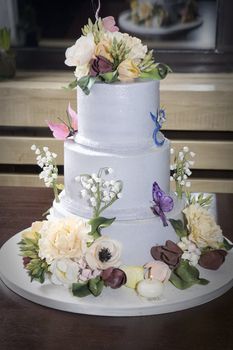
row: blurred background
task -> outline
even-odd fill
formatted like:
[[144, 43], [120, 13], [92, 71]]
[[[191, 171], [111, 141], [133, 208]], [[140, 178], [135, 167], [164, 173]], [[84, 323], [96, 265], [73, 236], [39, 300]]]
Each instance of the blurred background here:
[[[166, 108], [167, 121], [164, 127], [164, 133], [172, 142], [173, 147], [177, 149], [187, 144], [197, 155], [193, 170], [192, 191], [221, 192], [233, 192], [233, 82], [232, 78], [233, 62], [233, 1], [229, 0], [101, 0], [100, 17], [114, 16], [121, 31], [140, 37], [154, 51], [156, 62], [166, 62], [174, 71], [161, 84], [161, 105]], [[98, 3], [97, 0], [80, 1], [76, 0], [59, 1], [51, 0], [0, 0], [0, 28], [9, 28], [11, 40], [9, 43], [9, 31], [1, 31], [0, 41], [0, 184], [7, 186], [43, 186], [37, 175], [39, 171], [34, 155], [30, 150], [32, 143], [41, 146], [48, 145], [53, 151], [59, 154], [58, 162], [61, 181], [63, 173], [63, 143], [53, 139], [44, 120], [55, 120], [59, 117], [64, 118], [69, 100], [75, 110], [77, 101], [76, 92], [63, 89], [73, 78], [73, 69], [64, 65], [65, 49], [73, 44], [81, 34], [81, 29], [87, 22], [88, 17], [94, 18]]]
[[[101, 0], [100, 16], [104, 17], [110, 15], [114, 16], [121, 30], [141, 37], [147, 45], [155, 50], [158, 60], [166, 62], [172, 66], [173, 70], [182, 71], [213, 71], [220, 70], [224, 71], [232, 69], [233, 31], [232, 15], [233, 11], [233, 2], [229, 0]], [[45, 0], [0, 0], [0, 27], [6, 26], [11, 28], [12, 44], [15, 48], [17, 67], [25, 69], [65, 69], [63, 62], [65, 48], [73, 43], [81, 34], [81, 29], [85, 24], [89, 16], [93, 19], [97, 6], [98, 0], [83, 1], [73, 0], [65, 1]]]

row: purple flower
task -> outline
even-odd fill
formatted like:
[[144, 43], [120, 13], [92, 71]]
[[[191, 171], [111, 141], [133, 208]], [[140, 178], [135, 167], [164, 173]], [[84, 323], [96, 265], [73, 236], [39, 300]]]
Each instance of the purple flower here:
[[90, 74], [92, 77], [96, 77], [97, 75], [102, 74], [113, 71], [113, 65], [109, 60], [102, 56], [97, 56], [95, 59], [91, 60], [91, 63]]
[[120, 288], [121, 286], [125, 284], [127, 279], [126, 276], [125, 272], [118, 268], [115, 268], [111, 267], [107, 269], [102, 271], [101, 275], [102, 279], [104, 282], [105, 286], [108, 286], [114, 289]]
[[164, 212], [170, 212], [173, 208], [174, 205], [173, 200], [169, 195], [167, 195], [162, 191], [156, 181], [153, 183], [152, 194], [154, 204], [151, 208], [153, 213], [156, 215], [158, 215], [161, 219], [163, 223], [163, 226], [168, 226]]

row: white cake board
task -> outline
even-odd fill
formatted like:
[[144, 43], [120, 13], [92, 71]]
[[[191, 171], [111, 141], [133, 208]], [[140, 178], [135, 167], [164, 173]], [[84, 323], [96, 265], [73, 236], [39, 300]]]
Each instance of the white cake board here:
[[6, 242], [2, 247], [0, 251], [0, 278], [11, 290], [25, 298], [39, 304], [52, 308], [75, 313], [106, 316], [139, 316], [160, 314], [177, 311], [197, 306], [212, 300], [223, 294], [233, 286], [233, 252], [228, 253], [225, 263], [216, 271], [210, 271], [205, 269], [199, 268], [201, 277], [208, 279], [211, 282], [205, 286], [196, 285], [186, 290], [181, 291], [177, 289], [169, 282], [166, 287], [163, 298], [159, 300], [149, 301], [137, 295], [134, 290], [124, 287], [115, 290], [108, 288], [104, 288], [103, 293], [98, 297], [90, 296], [83, 298], [74, 297], [69, 290], [62, 286], [56, 286], [47, 281], [43, 284], [36, 282], [31, 283], [26, 271], [23, 267], [22, 258], [19, 254], [19, 247], [17, 243], [21, 240], [21, 233], [18, 233]]

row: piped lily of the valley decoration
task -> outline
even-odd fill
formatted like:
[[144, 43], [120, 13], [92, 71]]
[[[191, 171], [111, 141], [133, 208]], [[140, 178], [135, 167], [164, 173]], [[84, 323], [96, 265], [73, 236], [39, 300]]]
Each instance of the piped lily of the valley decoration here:
[[78, 86], [88, 95], [92, 86], [97, 81], [102, 81], [106, 83], [113, 83], [116, 81], [128, 82], [138, 78], [145, 79], [152, 79], [157, 80], [164, 79], [171, 70], [167, 65], [160, 63], [155, 63], [153, 56], [153, 51], [148, 51], [147, 46], [142, 44], [141, 40], [126, 33], [121, 33], [116, 25], [113, 17], [111, 16], [102, 19], [98, 17], [94, 23], [89, 18], [88, 24], [83, 27], [82, 32], [83, 35], [77, 40], [75, 44], [67, 49], [65, 55], [66, 57], [65, 64], [76, 68], [74, 73], [76, 78], [69, 86], [71, 88]]

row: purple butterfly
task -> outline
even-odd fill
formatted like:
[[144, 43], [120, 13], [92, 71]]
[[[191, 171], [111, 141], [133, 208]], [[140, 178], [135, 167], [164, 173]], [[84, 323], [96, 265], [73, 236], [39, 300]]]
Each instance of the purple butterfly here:
[[164, 213], [166, 212], [170, 212], [173, 208], [174, 205], [173, 200], [170, 196], [166, 195], [164, 191], [162, 191], [156, 181], [153, 183], [152, 194], [154, 204], [151, 208], [154, 214], [159, 216], [161, 219], [163, 223], [163, 226], [168, 226], [166, 218]]

